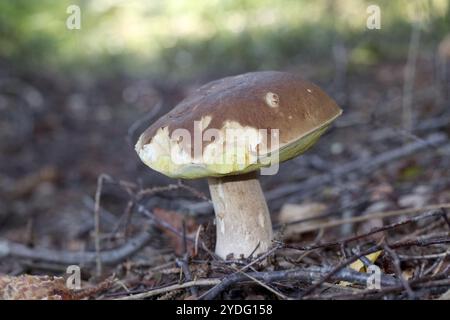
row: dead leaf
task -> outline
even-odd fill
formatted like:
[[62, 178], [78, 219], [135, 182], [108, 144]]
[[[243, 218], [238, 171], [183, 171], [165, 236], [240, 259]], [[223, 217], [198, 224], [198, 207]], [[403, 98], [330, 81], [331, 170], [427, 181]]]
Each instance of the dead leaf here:
[[67, 287], [66, 280], [62, 277], [25, 275], [13, 276], [4, 275], [0, 277], [0, 300], [78, 300], [96, 296], [101, 292], [107, 290], [113, 284], [114, 276], [111, 277], [94, 286], [78, 290], [74, 290]]
[[[186, 236], [193, 236], [198, 229], [198, 225], [192, 217], [178, 213], [178, 212], [167, 210], [160, 208], [154, 208], [153, 212], [157, 218], [166, 222], [181, 232], [182, 232], [183, 228], [183, 220], [185, 221], [186, 229]], [[168, 237], [177, 255], [183, 254], [184, 247], [182, 238], [171, 231], [165, 228], [161, 227], [161, 231]], [[191, 255], [193, 252], [193, 243], [187, 242], [188, 251]]]
[[390, 196], [394, 191], [394, 189], [391, 184], [386, 183], [382, 183], [373, 187], [370, 193], [370, 200], [375, 202], [382, 201]]
[[[308, 203], [300, 204], [284, 204], [281, 210], [277, 221], [281, 224], [287, 224], [291, 223], [295, 221], [307, 219], [314, 218], [319, 216], [325, 212], [327, 208], [324, 204], [312, 202]], [[306, 221], [286, 226], [284, 233], [286, 238], [291, 238], [299, 235], [305, 232], [306, 230], [317, 226], [325, 221], [325, 219]]]
[[409, 269], [402, 272], [402, 274], [403, 278], [407, 280], [409, 280], [413, 278], [414, 274], [414, 269]]
[[[366, 267], [362, 260], [359, 259], [349, 265], [349, 268], [359, 272], [366, 272]], [[371, 263], [375, 262], [382, 252], [382, 250], [380, 250], [365, 256]], [[342, 281], [338, 284], [342, 286], [348, 286], [352, 284], [346, 281]]]
[[[366, 272], [366, 268], [364, 263], [359, 259], [348, 266], [355, 271], [362, 272]], [[367, 255], [366, 258], [372, 263], [374, 263], [380, 255], [382, 251], [380, 250]]]
[[449, 290], [439, 297], [438, 300], [450, 300], [450, 288]]
[[9, 276], [0, 276], [0, 300], [71, 300], [73, 297], [71, 290], [67, 288], [64, 278], [60, 277], [40, 276], [22, 275], [17, 277]]
[[28, 175], [16, 181], [16, 182], [10, 195], [14, 199], [23, 197], [27, 196], [35, 190], [40, 184], [44, 183], [48, 183], [52, 184], [55, 183], [58, 178], [58, 172], [56, 168], [51, 166], [47, 166], [42, 168], [38, 171]]
[[399, 206], [403, 208], [420, 208], [426, 205], [428, 198], [427, 196], [419, 194], [409, 194], [403, 196], [399, 198], [398, 203]]

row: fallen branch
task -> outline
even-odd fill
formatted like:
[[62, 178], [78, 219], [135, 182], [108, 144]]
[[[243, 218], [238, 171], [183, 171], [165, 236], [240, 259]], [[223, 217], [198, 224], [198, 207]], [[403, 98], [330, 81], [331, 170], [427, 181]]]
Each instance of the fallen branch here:
[[358, 159], [352, 162], [345, 164], [334, 169], [329, 172], [311, 177], [305, 181], [289, 183], [274, 189], [266, 193], [266, 197], [268, 201], [275, 200], [297, 193], [304, 197], [315, 193], [317, 189], [351, 173], [359, 172], [362, 173], [369, 173], [375, 169], [399, 159], [409, 156], [427, 147], [436, 147], [448, 142], [447, 136], [443, 134], [432, 134], [421, 141], [413, 142], [404, 146], [390, 150], [378, 155], [371, 159]]
[[118, 298], [115, 300], [136, 300], [143, 299], [177, 290], [188, 288], [203, 286], [212, 286], [220, 283], [221, 279], [199, 279], [179, 284], [177, 284], [152, 290], [145, 292], [132, 295]]
[[[324, 283], [331, 279], [343, 269], [347, 267], [350, 264], [364, 256], [383, 249], [383, 245], [374, 245], [374, 246], [355, 255], [346, 259], [335, 267], [324, 277], [319, 281], [306, 290], [302, 295], [303, 298], [311, 294]], [[392, 249], [403, 247], [407, 247], [416, 246], [422, 247], [435, 244], [441, 244], [450, 243], [450, 237], [446, 236], [437, 236], [423, 239], [419, 239], [403, 241], [398, 241], [388, 246]]]
[[[419, 213], [425, 211], [436, 210], [450, 208], [450, 203], [444, 203], [440, 204], [435, 204], [426, 206], [419, 208], [408, 208], [404, 209], [394, 210], [375, 212], [368, 214], [360, 216], [343, 219], [339, 219], [330, 221], [320, 224], [305, 227], [296, 231], [297, 233], [301, 233], [330, 228], [346, 224], [363, 222], [368, 220], [385, 218], [403, 215], [409, 215]], [[299, 223], [305, 222], [305, 220], [300, 220], [296, 221], [293, 221], [285, 225], [291, 225]]]
[[[396, 293], [404, 291], [404, 284], [397, 284], [399, 285], [385, 287], [379, 290], [375, 289], [371, 290], [366, 290], [359, 292], [347, 294], [349, 293], [342, 293], [326, 295], [321, 295], [321, 294], [309, 297], [307, 299], [339, 299], [343, 300], [358, 299], [358, 300], [367, 298], [374, 299], [385, 297], [388, 294]], [[447, 271], [432, 277], [425, 277], [414, 279], [409, 281], [409, 285], [414, 288], [420, 289], [427, 288], [435, 288], [439, 287], [448, 288], [450, 285], [450, 278], [448, 280], [449, 272]]]
[[[292, 249], [307, 251], [334, 246], [338, 246], [364, 238], [377, 233], [383, 232], [388, 230], [393, 229], [406, 224], [433, 217], [438, 217], [442, 218], [447, 222], [447, 214], [441, 205], [434, 210], [420, 215], [404, 219], [400, 221], [389, 224], [378, 228], [374, 228], [367, 232], [358, 235], [345, 238], [330, 242], [312, 245], [308, 246], [290, 245], [282, 245], [286, 248], [288, 247]], [[355, 220], [358, 218], [364, 218], [362, 217], [358, 217], [350, 219]], [[383, 216], [378, 218], [386, 217], [386, 215]], [[319, 228], [317, 229], [322, 229], [323, 227]]]
[[401, 263], [399, 258], [396, 252], [390, 248], [388, 244], [387, 243], [383, 243], [383, 248], [385, 252], [386, 252], [390, 255], [394, 265], [396, 276], [400, 279], [401, 283], [405, 290], [409, 298], [409, 299], [413, 300], [415, 296], [415, 294], [412, 289], [407, 279], [403, 276], [400, 264]]
[[[282, 271], [264, 272], [255, 272], [246, 274], [264, 282], [267, 283], [275, 281], [291, 281], [296, 280], [312, 282], [318, 280], [332, 269], [328, 267], [322, 268], [314, 268], [286, 270]], [[362, 273], [349, 269], [341, 269], [328, 280], [337, 281], [347, 281], [355, 284], [366, 285], [371, 274]], [[219, 285], [217, 285], [200, 298], [204, 300], [209, 300], [213, 299], [233, 284], [247, 280], [247, 276], [240, 274], [234, 274], [227, 277], [221, 281]], [[381, 275], [381, 285], [393, 285], [398, 283], [397, 280], [390, 276]]]
[[[206, 300], [215, 299], [220, 293], [236, 283], [247, 282], [250, 277], [267, 283], [275, 281], [290, 281], [294, 280], [313, 281], [318, 279], [331, 269], [329, 268], [311, 268], [309, 269], [297, 269], [280, 271], [264, 272], [253, 272], [245, 274], [239, 273], [235, 273], [222, 279], [215, 278], [209, 279], [201, 279], [156, 289], [141, 293], [119, 298], [119, 300], [128, 300], [143, 299], [175, 290], [179, 290], [196, 286], [216, 286], [200, 298]], [[362, 273], [349, 269], [343, 269], [333, 277], [333, 280], [340, 281], [346, 281], [358, 284], [365, 285], [370, 274]], [[396, 285], [398, 283], [394, 278], [384, 275], [381, 278], [381, 284], [388, 286]]]
[[99, 257], [96, 252], [71, 252], [47, 249], [45, 248], [30, 248], [22, 244], [6, 241], [0, 241], [0, 260], [4, 258], [12, 257], [20, 259], [27, 259], [50, 263], [69, 265], [73, 264], [82, 265], [91, 265], [96, 264], [98, 257], [102, 263], [108, 265], [115, 265], [133, 255], [147, 245], [151, 239], [151, 234], [147, 231], [146, 231], [130, 239], [123, 245], [117, 248], [101, 252], [100, 251]]

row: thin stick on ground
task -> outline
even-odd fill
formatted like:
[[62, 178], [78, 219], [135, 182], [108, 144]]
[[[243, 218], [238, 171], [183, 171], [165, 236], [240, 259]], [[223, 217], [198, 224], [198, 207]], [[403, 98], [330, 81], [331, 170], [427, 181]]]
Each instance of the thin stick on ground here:
[[402, 215], [409, 215], [419, 213], [425, 211], [446, 209], [450, 208], [450, 203], [444, 203], [440, 204], [435, 204], [429, 205], [419, 208], [411, 208], [395, 210], [383, 211], [373, 213], [361, 216], [354, 217], [347, 219], [343, 219], [335, 220], [316, 225], [310, 227], [306, 227], [298, 230], [297, 232], [301, 233], [313, 231], [320, 229], [326, 229], [339, 226], [343, 224], [357, 223], [366, 221], [374, 219], [379, 219], [397, 216]]
[[100, 256], [95, 252], [71, 252], [34, 247], [36, 248], [30, 248], [22, 244], [6, 241], [0, 241], [0, 260], [4, 258], [14, 258], [38, 261], [63, 265], [77, 264], [78, 265], [91, 265], [96, 264], [99, 258], [102, 263], [108, 265], [114, 265], [119, 263], [130, 257], [147, 245], [150, 241], [152, 236], [150, 232], [145, 231], [132, 238], [128, 239], [126, 243], [117, 248], [100, 252]]
[[442, 210], [436, 210], [413, 217], [404, 219], [404, 220], [390, 224], [377, 228], [371, 230], [362, 234], [333, 241], [325, 243], [307, 246], [291, 245], [284, 244], [283, 247], [288, 248], [306, 251], [314, 250], [316, 249], [334, 246], [340, 246], [369, 236], [377, 233], [386, 231], [403, 225], [421, 220], [432, 217], [446, 217], [446, 212]]
[[[239, 273], [242, 273], [249, 268], [259, 262], [264, 260], [266, 258], [271, 255], [282, 247], [279, 243], [278, 245], [268, 251], [255, 259], [241, 268], [236, 270], [237, 271], [228, 276], [222, 281], [226, 284], [226, 279], [234, 276]], [[214, 292], [214, 290], [218, 290], [218, 287], [224, 286], [221, 284], [223, 283], [219, 284], [215, 287], [211, 289], [207, 292], [200, 296], [199, 299], [203, 299], [204, 297], [208, 296], [209, 292]]]
[[390, 248], [388, 244], [384, 241], [383, 246], [384, 251], [388, 253], [391, 257], [392, 258], [397, 278], [399, 278], [409, 298], [409, 299], [413, 300], [415, 297], [415, 295], [412, 289], [407, 280], [403, 276], [400, 263], [401, 263], [399, 258], [396, 252]]
[[[192, 276], [189, 267], [189, 254], [187, 245], [186, 230], [186, 226], [185, 221], [184, 219], [182, 224], [183, 232], [183, 258], [181, 259], [176, 259], [177, 264], [181, 269], [184, 275], [187, 282], [192, 281]], [[192, 296], [197, 297], [198, 295], [198, 288], [194, 286], [189, 289], [191, 290], [190, 291]]]
[[[166, 293], [175, 290], [185, 289], [194, 286], [216, 286], [199, 299], [210, 300], [215, 298], [223, 291], [232, 285], [238, 283], [248, 280], [250, 275], [252, 280], [256, 279], [268, 283], [275, 281], [291, 281], [295, 280], [312, 281], [319, 278], [331, 269], [325, 268], [296, 269], [280, 271], [262, 272], [253, 272], [245, 274], [240, 273], [236, 273], [223, 279], [214, 278], [210, 279], [201, 279], [156, 289], [141, 293], [119, 298], [119, 300], [126, 300], [143, 299]], [[364, 284], [370, 275], [362, 273], [349, 269], [343, 269], [332, 278], [337, 281], [341, 280], [359, 284]], [[398, 282], [392, 277], [383, 275], [381, 281], [385, 285], [394, 285]]]
[[100, 244], [100, 203], [103, 185], [103, 181], [108, 178], [106, 175], [101, 174], [98, 178], [97, 183], [97, 189], [95, 195], [94, 219], [95, 228], [94, 231], [95, 246], [96, 256], [97, 256], [96, 263], [96, 270], [97, 276], [101, 276], [102, 272], [102, 264], [100, 254], [101, 249]]
[[212, 286], [220, 283], [220, 279], [199, 279], [179, 284], [177, 284], [161, 288], [156, 289], [141, 293], [123, 297], [118, 298], [117, 300], [136, 300], [148, 298], [158, 295], [177, 290], [194, 287], [195, 286]]
[[233, 267], [233, 269], [240, 273], [244, 275], [255, 282], [269, 291], [273, 293], [280, 298], [284, 300], [290, 299], [287, 296], [275, 289], [269, 285], [244, 272], [235, 267]]
[[[346, 259], [335, 267], [324, 277], [319, 281], [306, 290], [306, 291], [300, 296], [304, 298], [312, 293], [324, 283], [329, 280], [337, 273], [341, 270], [361, 257], [383, 249], [383, 246], [378, 244], [353, 256]], [[436, 244], [450, 243], [450, 237], [446, 236], [438, 236], [425, 239], [419, 239], [404, 241], [399, 241], [389, 245], [391, 249], [403, 247], [418, 246], [426, 246]]]
[[[365, 290], [360, 292], [350, 293], [351, 294], [345, 293], [344, 294], [340, 293], [328, 295], [317, 295], [308, 297], [308, 299], [343, 299], [347, 300], [352, 299], [363, 299], [367, 298], [374, 299], [385, 297], [387, 294], [401, 292], [404, 290], [403, 284], [392, 286], [388, 286], [381, 289]], [[409, 281], [410, 286], [417, 289], [441, 287], [444, 289], [450, 286], [450, 279], [448, 279], [448, 272], [444, 272], [433, 277], [424, 277], [416, 279]]]
[[403, 261], [418, 260], [432, 260], [441, 258], [445, 258], [446, 256], [450, 255], [450, 250], [445, 251], [447, 252], [434, 254], [416, 255], [399, 255], [399, 259]]
[[[329, 272], [330, 268], [328, 267], [321, 268], [307, 268], [267, 272], [254, 272], [246, 274], [267, 283], [275, 281], [291, 281], [295, 280], [311, 282], [319, 279]], [[232, 285], [239, 282], [244, 281], [247, 277], [239, 273], [235, 273], [223, 279], [220, 283], [203, 295], [198, 299], [209, 300], [214, 299], [222, 292]], [[330, 277], [332, 280], [339, 281], [346, 281], [357, 284], [366, 284], [370, 274], [361, 273], [350, 269], [341, 269]], [[381, 277], [382, 285], [393, 285], [397, 283], [397, 280], [389, 276], [383, 275]]]
[[[305, 251], [309, 251], [321, 248], [340, 245], [349, 242], [358, 240], [373, 234], [395, 228], [405, 224], [415, 222], [422, 219], [433, 217], [441, 217], [444, 213], [440, 210], [430, 212], [398, 222], [378, 228], [372, 230], [364, 234], [346, 238], [336, 241], [310, 246], [298, 246], [279, 244], [258, 259], [256, 259], [239, 270], [237, 271], [241, 272], [257, 262], [270, 255], [277, 250], [283, 247]], [[212, 292], [221, 291], [226, 284], [228, 278], [232, 278], [237, 273], [233, 273], [225, 278], [222, 282], [202, 295], [200, 299], [210, 296]], [[364, 254], [364, 252], [356, 255], [347, 259], [348, 263], [343, 265], [338, 269], [335, 270], [338, 271], [359, 258], [371, 253], [379, 250], [381, 246], [377, 245], [375, 248], [368, 251]], [[323, 282], [327, 281], [330, 278], [325, 278]]]
[[[176, 259], [176, 263], [180, 268], [186, 280], [186, 282], [191, 282], [192, 280], [192, 276], [190, 271], [189, 268], [188, 262], [183, 258], [184, 259]], [[193, 286], [189, 288], [192, 296], [197, 297], [198, 295], [198, 288], [195, 286]]]

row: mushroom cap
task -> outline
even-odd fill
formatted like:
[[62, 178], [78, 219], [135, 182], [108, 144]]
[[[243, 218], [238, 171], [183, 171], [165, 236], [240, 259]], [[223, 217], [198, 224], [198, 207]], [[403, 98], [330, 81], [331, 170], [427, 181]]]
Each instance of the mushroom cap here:
[[317, 86], [293, 74], [275, 71], [262, 71], [228, 77], [207, 83], [196, 90], [168, 113], [162, 117], [142, 133], [135, 147], [136, 151], [143, 162], [153, 169], [170, 177], [190, 179], [241, 174], [257, 170], [273, 163], [282, 162], [297, 156], [313, 145], [329, 126], [342, 112], [335, 102]]

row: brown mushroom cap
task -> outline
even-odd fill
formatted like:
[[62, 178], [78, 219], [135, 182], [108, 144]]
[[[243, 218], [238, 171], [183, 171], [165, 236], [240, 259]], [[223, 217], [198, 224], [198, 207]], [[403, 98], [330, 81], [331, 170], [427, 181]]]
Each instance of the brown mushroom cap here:
[[[296, 156], [313, 144], [329, 125], [342, 111], [333, 100], [317, 86], [293, 74], [274, 71], [263, 72], [254, 72], [225, 78], [208, 83], [199, 88], [168, 113], [159, 119], [142, 134], [136, 146], [137, 151], [144, 162], [154, 169], [172, 177], [193, 178], [238, 174], [255, 170], [262, 166], [255, 165], [233, 166], [206, 166], [194, 154], [194, 143], [190, 141], [180, 141], [179, 149], [191, 158], [183, 165], [174, 165], [167, 162], [169, 148], [172, 133], [177, 129], [186, 129], [194, 138], [196, 128], [202, 130], [213, 128], [220, 130], [237, 127], [245, 131], [264, 129], [269, 130], [279, 129], [279, 143], [275, 150], [280, 150], [280, 162]], [[212, 141], [201, 141], [203, 151]], [[274, 149], [268, 142], [265, 150], [272, 153]], [[146, 147], [152, 143], [157, 144], [157, 148], [152, 147], [145, 151]], [[160, 153], [165, 155], [165, 160], [161, 161]], [[158, 134], [165, 138], [154, 139]]]

